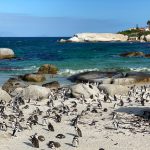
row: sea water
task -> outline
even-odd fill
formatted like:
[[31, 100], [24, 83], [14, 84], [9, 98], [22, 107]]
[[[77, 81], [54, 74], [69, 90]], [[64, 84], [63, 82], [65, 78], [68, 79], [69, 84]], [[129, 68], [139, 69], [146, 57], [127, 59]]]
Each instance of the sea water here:
[[11, 77], [22, 74], [36, 72], [42, 64], [54, 64], [59, 68], [59, 72], [57, 76], [50, 80], [57, 80], [63, 84], [67, 84], [68, 82], [67, 77], [71, 75], [76, 73], [90, 70], [111, 71], [125, 71], [123, 72], [132, 71], [141, 71], [146, 72], [150, 71], [150, 58], [138, 57], [120, 57], [119, 54], [127, 52], [136, 51], [140, 51], [149, 54], [150, 52], [150, 43], [139, 43], [121, 42], [117, 42], [85, 43], [61, 43], [57, 42], [63, 37], [54, 38], [50, 37], [40, 38], [22, 38], [19, 37], [15, 38], [0, 38], [0, 48], [11, 48], [16, 53], [17, 58], [9, 60], [0, 60], [0, 84], [4, 83], [9, 77]]

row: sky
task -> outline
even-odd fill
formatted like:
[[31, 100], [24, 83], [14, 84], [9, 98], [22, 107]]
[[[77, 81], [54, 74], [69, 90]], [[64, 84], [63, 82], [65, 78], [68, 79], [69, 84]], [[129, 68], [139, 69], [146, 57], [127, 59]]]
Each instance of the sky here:
[[87, 32], [97, 32], [99, 33], [110, 32], [114, 33], [131, 27], [135, 27], [137, 23], [140, 26], [146, 26], [146, 22], [150, 19], [150, 10], [149, 8], [150, 4], [150, 0], [0, 0], [0, 37], [46, 37], [71, 36], [76, 33]]

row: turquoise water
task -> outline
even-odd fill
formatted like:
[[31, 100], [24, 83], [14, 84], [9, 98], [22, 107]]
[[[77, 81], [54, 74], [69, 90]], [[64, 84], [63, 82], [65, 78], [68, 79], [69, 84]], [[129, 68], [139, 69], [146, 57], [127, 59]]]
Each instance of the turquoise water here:
[[136, 57], [138, 58], [123, 58], [118, 55], [121, 53], [131, 51], [141, 51], [145, 53], [150, 53], [150, 43], [104, 43], [62, 43], [56, 42], [62, 38], [0, 38], [0, 48], [4, 47], [13, 49], [18, 59], [6, 60], [0, 60], [0, 71], [1, 81], [5, 80], [11, 75], [18, 75], [31, 72], [36, 72], [40, 65], [48, 63], [55, 64], [60, 70], [59, 74], [57, 77], [61, 82], [65, 80], [65, 77], [75, 73], [87, 70], [106, 70], [129, 71], [150, 71], [150, 59], [146, 58]]

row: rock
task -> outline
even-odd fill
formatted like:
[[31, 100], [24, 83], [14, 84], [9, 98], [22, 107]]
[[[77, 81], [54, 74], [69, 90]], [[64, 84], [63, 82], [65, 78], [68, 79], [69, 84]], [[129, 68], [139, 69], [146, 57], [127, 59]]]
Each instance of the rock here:
[[20, 87], [25, 87], [28, 85], [26, 84], [19, 79], [17, 78], [11, 78], [5, 82], [2, 87], [2, 89], [6, 91], [8, 94], [9, 92], [9, 94], [17, 88]]
[[117, 94], [118, 94], [118, 95], [127, 93], [129, 89], [127, 86], [120, 85], [110, 84], [103, 84], [98, 87], [100, 91], [101, 90], [105, 90], [103, 91], [109, 94], [109, 95], [113, 96]]
[[21, 76], [21, 79], [28, 82], [42, 82], [46, 80], [45, 76], [41, 74], [26, 74], [23, 76]]
[[150, 54], [145, 54], [146, 59], [147, 58], [150, 58]]
[[136, 83], [136, 79], [132, 78], [119, 78], [117, 79], [113, 79], [112, 84], [119, 85], [128, 85], [135, 84]]
[[122, 35], [122, 34], [106, 33], [80, 33], [73, 36], [73, 37], [67, 40], [61, 39], [60, 42], [106, 42], [117, 41], [121, 41], [123, 42], [128, 40], [128, 36]]
[[92, 82], [107, 83], [111, 83], [111, 80], [113, 80], [109, 78], [117, 78], [125, 76], [121, 73], [119, 72], [108, 72], [92, 71], [88, 71], [90, 72], [85, 72], [77, 74], [74, 75], [68, 78], [70, 81], [75, 82], [83, 82], [81, 81], [88, 82]]
[[0, 48], [0, 59], [10, 59], [15, 57], [15, 55], [12, 49], [6, 48]]
[[130, 72], [126, 74], [126, 78], [131, 78], [135, 80], [135, 83], [149, 83], [150, 81], [150, 73], [146, 72], [148, 73], [142, 72]]
[[0, 88], [0, 100], [5, 100], [3, 101], [9, 102], [11, 99], [11, 97], [7, 92]]
[[120, 56], [125, 57], [137, 57], [146, 55], [142, 52], [129, 52], [121, 54], [120, 55]]
[[71, 92], [74, 97], [79, 98], [82, 96], [80, 95], [84, 95], [85, 98], [90, 98], [93, 94], [94, 96], [100, 93], [99, 89], [95, 86], [90, 87], [88, 84], [75, 84], [77, 85], [73, 85], [71, 88]]
[[24, 88], [20, 87], [19, 87], [15, 89], [10, 93], [10, 95], [15, 97], [17, 95], [22, 95]]
[[41, 85], [44, 87], [51, 89], [56, 89], [60, 88], [60, 85], [58, 81], [55, 81]]
[[58, 69], [55, 65], [49, 64], [45, 64], [41, 66], [38, 71], [38, 74], [57, 74], [58, 70]]
[[147, 42], [150, 42], [150, 34], [148, 35], [146, 35], [145, 38]]
[[24, 91], [22, 93], [24, 98], [25, 96], [26, 99], [30, 99], [28, 98], [33, 99], [37, 99], [42, 98], [40, 99], [44, 98], [48, 98], [50, 91], [50, 89], [40, 86], [36, 85], [30, 85], [22, 90]]

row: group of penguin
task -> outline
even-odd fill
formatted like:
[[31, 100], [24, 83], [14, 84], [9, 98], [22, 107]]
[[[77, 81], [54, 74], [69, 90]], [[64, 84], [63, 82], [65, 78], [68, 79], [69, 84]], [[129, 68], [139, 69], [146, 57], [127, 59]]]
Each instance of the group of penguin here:
[[[22, 127], [20, 124], [20, 122], [28, 121], [26, 123], [27, 129], [33, 130], [32, 129], [32, 125], [37, 125], [39, 120], [38, 116], [39, 116], [43, 113], [37, 106], [36, 109], [31, 116], [26, 120], [24, 119], [24, 115], [22, 110], [20, 109], [20, 105], [21, 106], [26, 105], [22, 109], [29, 109], [29, 106], [25, 104], [29, 103], [33, 100], [29, 99], [25, 101], [21, 95], [16, 95], [18, 96], [13, 97], [11, 101], [7, 103], [1, 99], [0, 104], [0, 115], [3, 120], [8, 119], [11, 121], [12, 135], [14, 137], [18, 131], [23, 131]], [[51, 91], [49, 98], [46, 105], [47, 105], [49, 109], [44, 113], [48, 114], [42, 119], [43, 125], [47, 125], [48, 132], [49, 131], [53, 132], [55, 131], [54, 127], [51, 123], [47, 121], [47, 117], [50, 117], [53, 113], [55, 121], [55, 122], [60, 123], [62, 118], [63, 114], [69, 115], [70, 110], [69, 106], [65, 105], [64, 104], [63, 102], [68, 100], [69, 95], [70, 96], [71, 92], [69, 88], [62, 88], [61, 90], [55, 91]], [[90, 111], [93, 113], [97, 113], [97, 109], [102, 109], [102, 105], [101, 101], [106, 102], [112, 102], [112, 100], [116, 102], [118, 101], [118, 99], [114, 94], [114, 98], [110, 98], [109, 94], [104, 92], [105, 91], [100, 91], [104, 96], [102, 101], [99, 97], [99, 95], [95, 95], [95, 96], [90, 98], [94, 101], [96, 100], [98, 104], [97, 103], [97, 108], [95, 108], [91, 109], [91, 105], [87, 104], [87, 108], [80, 113], [82, 114], [77, 114], [76, 117], [71, 120], [71, 124], [74, 128], [76, 133], [73, 138], [72, 141], [72, 146], [74, 147], [78, 147], [79, 145], [79, 139], [83, 136], [81, 130], [78, 126], [78, 122], [81, 116], [84, 116], [85, 111]], [[133, 85], [128, 93], [128, 97], [129, 103], [131, 100], [131, 96], [138, 97], [140, 100], [141, 105], [144, 106], [146, 101], [146, 99], [150, 98], [150, 93], [146, 92], [148, 91], [146, 90], [150, 88], [150, 86], [142, 86], [139, 88]], [[33, 146], [33, 147], [38, 148], [40, 147], [39, 141], [45, 140], [45, 138], [35, 133], [34, 135], [30, 136], [30, 140]], [[59, 142], [51, 141], [50, 140], [48, 144], [47, 144], [49, 148], [53, 149], [53, 150], [60, 147], [61, 146]], [[55, 101], [59, 99], [60, 97], [62, 100], [62, 105], [61, 109], [54, 106]], [[3, 130], [7, 131], [8, 126], [4, 120], [0, 125], [0, 129]], [[116, 119], [117, 114], [115, 113], [114, 112], [113, 117], [114, 122], [113, 123], [115, 128], [118, 129], [118, 123]], [[77, 99], [81, 102], [81, 104], [86, 103], [86, 98], [81, 93], [81, 97]], [[78, 111], [77, 110], [77, 103], [74, 101], [72, 101], [72, 107], [74, 112]], [[13, 113], [14, 114], [12, 114], [8, 116], [5, 112], [7, 108], [7, 107], [11, 108]], [[120, 102], [115, 104], [121, 106], [125, 105], [124, 104], [123, 100], [120, 97]], [[55, 137], [60, 139], [65, 138], [65, 135], [61, 134], [59, 134]], [[90, 89], [91, 87], [96, 85], [90, 84], [88, 82]], [[108, 108], [104, 108], [103, 111], [106, 112]], [[35, 104], [36, 106], [38, 101], [38, 99]], [[92, 122], [93, 125], [96, 122]], [[143, 94], [138, 94], [141, 93]]]

